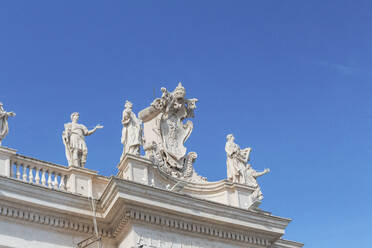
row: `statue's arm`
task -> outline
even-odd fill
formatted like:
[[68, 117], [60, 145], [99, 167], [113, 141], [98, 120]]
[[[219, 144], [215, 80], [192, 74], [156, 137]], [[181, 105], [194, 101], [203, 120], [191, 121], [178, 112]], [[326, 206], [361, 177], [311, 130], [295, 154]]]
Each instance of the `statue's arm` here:
[[103, 128], [103, 126], [99, 124], [97, 125], [95, 126], [97, 127], [92, 128], [94, 129], [88, 130], [85, 126], [86, 132], [85, 131], [86, 135], [87, 136], [88, 136], [94, 133], [95, 131], [96, 133], [96, 130]]
[[266, 174], [270, 172], [270, 169], [265, 169], [265, 170], [261, 172], [257, 172], [255, 171], [256, 172], [252, 175], [256, 178]]
[[4, 111], [5, 112], [0, 112], [0, 118], [3, 118], [5, 116], [7, 117], [12, 116], [10, 117], [17, 115], [15, 113], [11, 111], [12, 112], [8, 112]]
[[70, 132], [71, 132], [71, 125], [70, 127], [69, 123], [65, 123], [67, 124], [64, 124], [64, 127], [66, 134]]
[[123, 112], [122, 119], [122, 124], [125, 125], [123, 124], [128, 124], [130, 121], [130, 113], [124, 110]]
[[230, 145], [226, 144], [225, 149], [226, 152], [229, 157], [232, 157], [235, 152], [236, 154], [236, 150], [234, 150]]
[[6, 112], [7, 116], [11, 116], [12, 117], [17, 115], [12, 111], [10, 112]]

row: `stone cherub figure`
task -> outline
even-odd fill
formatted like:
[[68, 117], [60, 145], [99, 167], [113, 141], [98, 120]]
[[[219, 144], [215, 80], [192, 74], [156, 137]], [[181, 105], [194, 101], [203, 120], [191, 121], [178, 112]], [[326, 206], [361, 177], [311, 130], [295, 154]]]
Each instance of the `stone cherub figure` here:
[[256, 179], [261, 176], [271, 171], [268, 168], [261, 172], [258, 172], [252, 168], [250, 164], [248, 164], [251, 148], [240, 149], [240, 148], [234, 141], [235, 137], [231, 134], [227, 135], [227, 140], [225, 148], [227, 155], [227, 176], [228, 180], [237, 183], [245, 184], [249, 186], [257, 188], [254, 193], [254, 198], [260, 200], [263, 198], [262, 193]]
[[2, 143], [2, 141], [8, 133], [9, 131], [8, 121], [8, 117], [12, 117], [16, 115], [14, 112], [7, 112], [3, 109], [3, 105], [0, 101], [0, 147]]
[[65, 129], [62, 134], [63, 144], [64, 142], [66, 153], [66, 157], [68, 161], [69, 166], [84, 167], [86, 162], [88, 150], [85, 140], [85, 136], [88, 136], [94, 133], [98, 129], [104, 128], [98, 124], [94, 129], [90, 130], [82, 124], [77, 123], [79, 118], [79, 113], [75, 112], [71, 114], [71, 122], [64, 125]]
[[126, 153], [137, 155], [140, 155], [140, 146], [142, 143], [142, 135], [141, 120], [138, 119], [135, 114], [132, 110], [132, 103], [128, 101], [126, 101], [125, 106], [125, 108], [122, 115], [122, 122], [123, 126], [122, 131], [121, 142], [123, 145], [123, 152], [121, 156], [121, 161], [123, 159]]

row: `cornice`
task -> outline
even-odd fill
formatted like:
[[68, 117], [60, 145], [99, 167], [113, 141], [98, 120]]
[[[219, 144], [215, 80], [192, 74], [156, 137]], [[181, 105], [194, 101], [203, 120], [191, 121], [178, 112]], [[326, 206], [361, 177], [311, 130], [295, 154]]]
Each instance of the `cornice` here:
[[53, 189], [39, 185], [27, 183], [20, 180], [0, 176], [0, 199], [26, 204], [30, 206], [41, 207], [68, 214], [92, 216], [92, 213], [89, 206], [89, 199], [81, 195], [59, 190]]
[[[157, 225], [179, 232], [189, 232], [199, 235], [206, 235], [215, 238], [258, 245], [265, 245], [272, 244], [283, 235], [285, 228], [290, 220], [273, 216], [265, 212], [246, 210], [202, 199], [117, 178], [111, 177], [98, 203], [97, 216], [101, 232], [108, 237], [117, 237], [129, 223], [137, 223]], [[89, 205], [89, 198], [80, 195], [32, 184], [15, 179], [0, 176], [0, 212], [1, 216], [72, 231], [91, 233], [93, 229], [92, 222], [92, 212]]]
[[[23, 206], [19, 204], [15, 204], [10, 202], [0, 201], [0, 217], [5, 218], [12, 220], [23, 221], [38, 224], [50, 228], [50, 227], [59, 229], [60, 230], [76, 232], [91, 234], [94, 232], [94, 227], [92, 221], [88, 219], [79, 218], [75, 216], [62, 215], [48, 211], [44, 211], [27, 206]], [[97, 228], [100, 234], [105, 237], [112, 237], [111, 229], [107, 228]]]
[[[249, 232], [237, 231], [236, 229], [224, 227], [210, 223], [204, 223], [200, 221], [190, 220], [183, 217], [170, 214], [159, 214], [147, 209], [136, 209], [127, 205], [116, 218], [112, 223], [106, 223], [100, 222], [98, 226], [100, 234], [108, 238], [116, 238], [128, 224], [138, 223], [156, 225], [178, 232], [185, 232], [228, 241], [242, 242], [259, 246], [266, 246], [271, 243], [272, 238], [264, 235], [260, 236], [253, 232]], [[37, 206], [39, 204], [30, 204], [26, 201], [12, 202], [3, 199], [0, 203], [0, 217], [12, 220], [29, 222], [50, 228], [54, 228], [65, 231], [93, 234], [94, 228], [89, 215], [78, 216], [69, 214], [64, 211], [63, 213], [42, 204], [43, 207]], [[33, 193], [43, 194], [47, 192], [54, 195], [49, 200], [57, 199], [56, 194], [61, 194], [70, 199], [77, 198], [78, 201], [82, 199], [87, 203], [86, 198], [69, 193], [61, 192], [56, 192], [55, 190], [34, 185], [30, 185], [21, 181], [5, 178], [0, 178], [0, 186], [10, 186], [10, 192], [14, 185], [18, 185], [18, 189], [22, 191], [24, 187], [33, 188]]]
[[3, 146], [0, 146], [0, 153], [7, 154], [15, 155], [17, 152], [17, 150], [7, 147]]
[[61, 165], [46, 161], [41, 160], [34, 158], [19, 154], [15, 154], [14, 158], [11, 159], [21, 159], [22, 161], [26, 161], [30, 163], [37, 164], [50, 165], [48, 166], [56, 167], [61, 170], [68, 171], [69, 167], [68, 167]]
[[112, 177], [100, 199], [100, 205], [102, 209], [103, 216], [107, 216], [114, 204], [113, 200], [122, 200], [124, 203], [119, 204], [133, 204], [154, 209], [160, 212], [165, 212], [188, 218], [204, 219], [206, 221], [217, 223], [230, 225], [248, 230], [254, 230], [269, 233], [278, 237], [283, 236], [285, 228], [291, 220], [274, 216], [256, 211], [246, 210], [206, 200], [196, 198], [186, 195], [152, 187], [134, 182]]
[[120, 222], [114, 227], [112, 234], [114, 238], [121, 233], [127, 224], [140, 224], [158, 226], [163, 229], [165, 228], [175, 232], [187, 233], [193, 235], [202, 236], [215, 239], [219, 239], [228, 242], [236, 242], [245, 243], [245, 245], [251, 245], [255, 247], [267, 247], [271, 245], [273, 241], [276, 241], [276, 238], [251, 232], [245, 232], [206, 223], [191, 221], [180, 218], [170, 217], [132, 208], [130, 208], [123, 211]]
[[300, 248], [304, 246], [304, 244], [299, 242], [292, 241], [288, 240], [280, 239], [276, 241], [273, 246], [275, 248]]

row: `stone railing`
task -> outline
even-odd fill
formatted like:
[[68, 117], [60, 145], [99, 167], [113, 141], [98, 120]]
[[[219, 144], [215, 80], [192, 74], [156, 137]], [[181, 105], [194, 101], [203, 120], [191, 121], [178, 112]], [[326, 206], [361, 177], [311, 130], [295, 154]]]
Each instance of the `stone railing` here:
[[69, 175], [70, 174], [68, 168], [66, 167], [30, 158], [17, 154], [10, 160], [11, 168], [10, 173], [10, 177], [16, 179], [21, 180], [25, 182], [59, 190], [65, 191], [67, 190], [66, 186]]
[[90, 170], [85, 168], [69, 167], [59, 165], [29, 157], [18, 154], [16, 150], [0, 146], [0, 176], [18, 180], [26, 183], [60, 191], [64, 191], [90, 197], [99, 198], [103, 191], [105, 186], [108, 182], [108, 178], [98, 175], [96, 171]]

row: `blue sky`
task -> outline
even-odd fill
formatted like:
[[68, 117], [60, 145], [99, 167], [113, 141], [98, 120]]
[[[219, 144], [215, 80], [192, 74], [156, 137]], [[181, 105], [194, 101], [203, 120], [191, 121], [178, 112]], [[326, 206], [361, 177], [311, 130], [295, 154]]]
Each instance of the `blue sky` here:
[[251, 159], [253, 167], [259, 170], [271, 167], [271, 173], [259, 179], [265, 198], [261, 207], [275, 215], [292, 218], [293, 222], [288, 227], [285, 238], [306, 243], [306, 247], [328, 248], [370, 247], [372, 240], [371, 226], [372, 118], [372, 1], [192, 1], [173, 1], [1, 1], [0, 8], [0, 98], [6, 110], [14, 110], [18, 115], [9, 121], [11, 132], [2, 144], [16, 149], [22, 154], [66, 165], [61, 133], [72, 112], [80, 111], [80, 121], [91, 128], [98, 123], [105, 125], [104, 129], [87, 138], [89, 152], [87, 167], [108, 176], [116, 173], [116, 166], [121, 154], [121, 113], [126, 99], [133, 101], [135, 113], [148, 106], [163, 86], [171, 90], [182, 80], [189, 98], [199, 98], [194, 120], [194, 130], [187, 143], [188, 150], [197, 152], [196, 170], [211, 181], [224, 179], [226, 175], [225, 135], [234, 132], [238, 145], [252, 147]]

